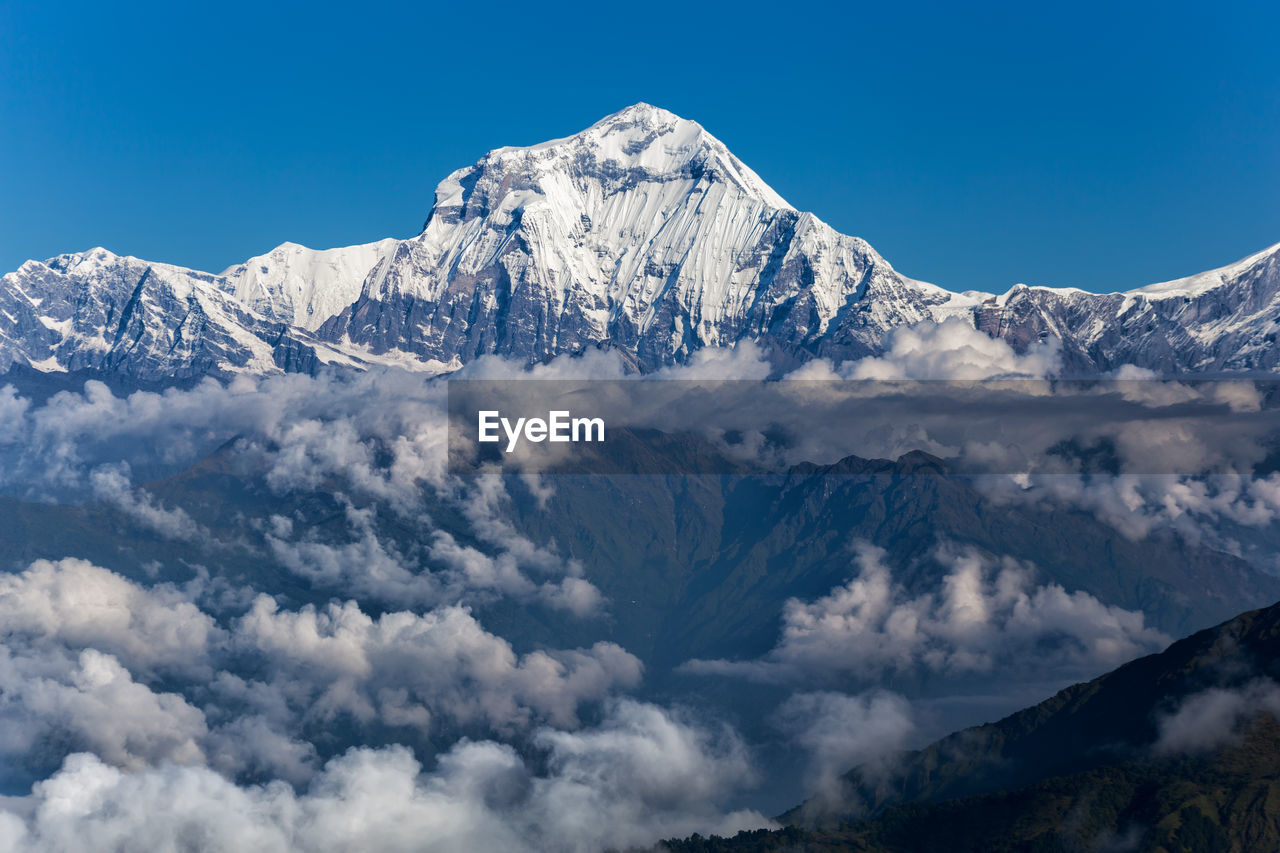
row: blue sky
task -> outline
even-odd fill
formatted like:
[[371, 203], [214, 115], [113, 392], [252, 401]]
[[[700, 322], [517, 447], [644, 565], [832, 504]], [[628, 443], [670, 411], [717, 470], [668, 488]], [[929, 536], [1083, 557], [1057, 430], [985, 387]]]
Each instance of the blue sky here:
[[467, 4], [307, 3], [38, 3], [11, 0], [0, 6], [0, 269], [90, 246], [215, 271], [288, 240], [322, 248], [415, 233], [427, 215], [437, 181], [492, 148], [567, 135], [628, 104], [646, 100], [704, 124], [793, 204], [869, 241], [902, 272], [956, 289], [1004, 289], [1016, 282], [1117, 290], [1222, 265], [1280, 240], [1280, 4], [935, 4], [471, 3]]

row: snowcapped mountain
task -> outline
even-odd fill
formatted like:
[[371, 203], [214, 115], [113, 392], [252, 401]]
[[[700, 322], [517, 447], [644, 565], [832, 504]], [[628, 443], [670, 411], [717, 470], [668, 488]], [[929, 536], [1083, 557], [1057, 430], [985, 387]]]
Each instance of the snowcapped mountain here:
[[1275, 245], [1229, 266], [1185, 278], [1112, 294], [1094, 294], [1072, 289], [1015, 287], [1003, 295], [986, 299], [976, 313], [979, 326], [1021, 348], [1036, 339], [1051, 336], [1062, 339], [1068, 368], [1080, 372], [1112, 369], [1130, 363], [1167, 374], [1197, 371], [1273, 370], [1280, 364], [1280, 353], [1274, 343], [1280, 324], [1280, 245]]
[[[291, 281], [287, 264], [273, 282], [274, 292], [287, 298], [255, 310], [234, 296], [246, 277], [219, 276], [113, 254], [100, 248], [81, 253], [62, 255], [42, 263], [31, 261], [4, 277], [0, 292], [0, 372], [20, 364], [45, 372], [86, 370], [119, 373], [145, 380], [182, 379], [205, 375], [291, 371], [312, 372], [329, 363], [362, 368], [369, 361], [323, 342], [303, 328], [272, 317], [289, 317], [288, 288]], [[249, 278], [244, 290], [264, 287], [259, 281]]]
[[[376, 353], [401, 351], [440, 361], [498, 351], [535, 361], [609, 340], [650, 366], [679, 361], [703, 346], [728, 344], [743, 338], [776, 339], [783, 348], [817, 350], [836, 339], [859, 354], [876, 351], [880, 337], [892, 326], [925, 320], [961, 297], [899, 276], [866, 242], [839, 234], [810, 214], [797, 212], [699, 125], [642, 103], [607, 118], [578, 135], [527, 148], [498, 148], [472, 167], [453, 173], [439, 185], [431, 214], [421, 235], [401, 243], [391, 258], [371, 272], [358, 299], [319, 330], [324, 338], [363, 344]], [[850, 311], [866, 311], [864, 321], [849, 321]]]
[[351, 304], [360, 296], [366, 275], [376, 266], [394, 253], [398, 243], [393, 238], [369, 244], [319, 251], [286, 242], [265, 255], [252, 258], [223, 272], [219, 286], [249, 308], [276, 321], [312, 331]]
[[0, 371], [21, 363], [43, 370], [103, 369], [149, 379], [243, 372], [313, 371], [324, 365], [396, 364], [438, 373], [489, 352], [532, 362], [598, 345], [618, 347], [644, 369], [682, 361], [701, 348], [752, 339], [785, 365], [821, 355], [841, 359], [881, 353], [890, 332], [900, 326], [957, 317], [1021, 350], [1049, 336], [1062, 339], [1066, 370], [1085, 374], [1131, 363], [1166, 372], [1276, 367], [1273, 326], [1280, 315], [1280, 245], [1214, 272], [1118, 294], [1019, 286], [1004, 294], [956, 293], [900, 275], [864, 241], [836, 232], [812, 214], [795, 210], [700, 125], [646, 104], [636, 104], [571, 137], [531, 146], [499, 148], [442, 181], [423, 231], [413, 238], [319, 251], [289, 243], [216, 275], [114, 255], [101, 249], [25, 264], [0, 286]]

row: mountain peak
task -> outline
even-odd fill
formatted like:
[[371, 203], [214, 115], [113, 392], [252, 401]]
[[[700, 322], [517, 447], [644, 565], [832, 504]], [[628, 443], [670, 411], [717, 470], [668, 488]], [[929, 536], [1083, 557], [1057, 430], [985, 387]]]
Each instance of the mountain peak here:
[[664, 109], [645, 102], [637, 102], [601, 119], [592, 127], [621, 123], [643, 123], [651, 125], [670, 125], [678, 123], [697, 124]]
[[615, 138], [631, 143], [632, 151], [639, 151], [645, 140], [660, 140], [665, 147], [693, 150], [710, 149], [727, 153], [728, 149], [698, 123], [642, 101], [602, 118], [585, 130], [570, 137], [550, 143], [573, 141], [582, 138], [590, 138], [596, 140]]
[[[722, 183], [748, 199], [778, 210], [792, 210], [790, 205], [700, 124], [641, 101], [606, 117], [577, 134], [528, 146], [509, 146], [492, 150], [473, 166], [454, 172], [437, 186], [435, 212], [467, 205], [477, 184], [501, 187], [503, 193], [531, 191], [539, 195], [549, 194], [566, 179], [576, 183], [595, 180], [603, 184], [604, 192], [644, 182]], [[489, 209], [502, 203], [496, 198], [487, 198]]]

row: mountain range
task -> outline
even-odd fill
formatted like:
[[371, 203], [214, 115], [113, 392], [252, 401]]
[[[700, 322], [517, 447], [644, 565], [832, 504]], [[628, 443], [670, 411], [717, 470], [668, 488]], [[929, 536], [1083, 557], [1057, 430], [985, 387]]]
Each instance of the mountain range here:
[[880, 354], [898, 327], [955, 318], [1024, 352], [1042, 340], [1060, 340], [1063, 374], [1096, 375], [1129, 363], [1164, 374], [1274, 369], [1280, 357], [1274, 338], [1280, 323], [1280, 244], [1220, 269], [1118, 293], [1017, 285], [1003, 293], [955, 292], [901, 275], [864, 240], [838, 233], [810, 212], [798, 212], [699, 124], [642, 102], [611, 115], [578, 134], [532, 146], [499, 148], [441, 181], [421, 232], [410, 238], [320, 251], [289, 243], [216, 274], [114, 254], [101, 248], [26, 263], [4, 277], [0, 295], [0, 372], [19, 366], [47, 373], [89, 370], [145, 382], [247, 373], [315, 372], [329, 365], [359, 368], [388, 364], [431, 373], [446, 372], [487, 353], [530, 364], [600, 346], [615, 349], [640, 372], [682, 362], [702, 348], [754, 341], [782, 368], [820, 357], [842, 360]]

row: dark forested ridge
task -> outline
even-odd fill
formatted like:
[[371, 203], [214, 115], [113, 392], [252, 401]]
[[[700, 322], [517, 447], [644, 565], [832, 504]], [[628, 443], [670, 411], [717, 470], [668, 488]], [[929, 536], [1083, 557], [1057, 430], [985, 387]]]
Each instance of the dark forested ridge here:
[[[1137, 660], [1095, 680], [1066, 689], [1049, 700], [993, 724], [960, 732], [906, 757], [890, 785], [867, 786], [855, 770], [848, 778], [871, 818], [829, 818], [817, 828], [805, 828], [803, 808], [783, 816], [793, 823], [779, 830], [744, 833], [731, 839], [697, 837], [666, 843], [673, 853], [712, 851], [1040, 851], [1113, 850], [1156, 851], [1244, 851], [1280, 849], [1280, 725], [1275, 716], [1275, 678], [1280, 667], [1280, 604], [1185, 638], [1162, 653]], [[1174, 726], [1180, 715], [1188, 728]]]

